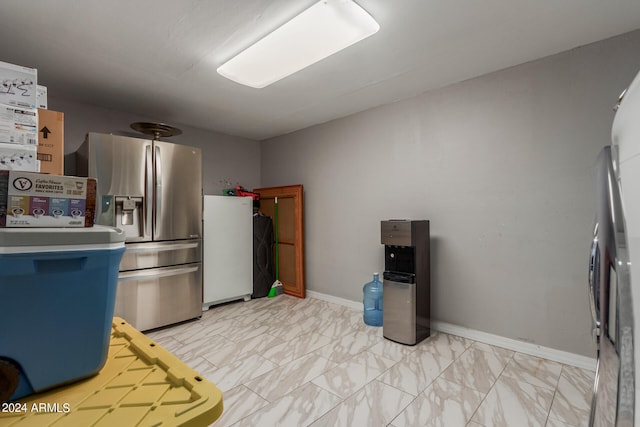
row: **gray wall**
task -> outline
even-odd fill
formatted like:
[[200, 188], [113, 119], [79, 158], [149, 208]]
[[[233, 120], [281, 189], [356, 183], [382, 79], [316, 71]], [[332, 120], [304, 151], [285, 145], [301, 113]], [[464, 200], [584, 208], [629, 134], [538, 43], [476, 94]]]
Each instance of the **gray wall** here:
[[614, 101], [640, 68], [640, 31], [456, 84], [415, 97], [263, 142], [261, 153], [262, 186], [303, 184], [305, 188], [306, 277], [307, 289], [360, 302], [363, 284], [384, 267], [383, 250], [379, 238], [379, 220], [391, 218], [430, 219], [432, 238], [432, 309], [433, 319], [570, 352], [594, 357], [586, 287], [588, 253], [594, 212], [594, 163], [600, 148], [609, 142]]
[[[239, 184], [251, 189], [260, 186], [260, 144], [256, 141], [203, 130], [174, 123], [169, 123], [184, 131], [181, 135], [163, 140], [177, 143], [200, 147], [203, 155], [203, 186], [205, 194], [222, 194], [222, 189], [226, 187], [221, 181], [230, 181], [234, 186]], [[131, 129], [130, 124], [137, 121], [155, 122], [163, 120], [152, 119], [127, 113], [50, 97], [48, 104], [49, 109], [64, 112], [65, 116], [65, 174], [75, 174], [75, 158], [73, 154], [84, 140], [86, 132], [111, 133], [146, 138], [150, 138]], [[49, 87], [49, 93], [56, 92]]]

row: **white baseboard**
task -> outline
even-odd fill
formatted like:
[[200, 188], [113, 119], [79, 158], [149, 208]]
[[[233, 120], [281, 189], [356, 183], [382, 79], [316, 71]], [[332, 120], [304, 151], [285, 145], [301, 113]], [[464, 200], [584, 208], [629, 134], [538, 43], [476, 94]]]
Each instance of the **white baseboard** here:
[[584, 369], [595, 371], [596, 359], [564, 351], [538, 345], [496, 335], [444, 322], [431, 320], [431, 328], [438, 331], [462, 337], [503, 348], [561, 363], [567, 365], [573, 366]]
[[306, 296], [312, 298], [321, 300], [329, 302], [348, 307], [354, 309], [363, 311], [363, 303], [345, 299], [314, 291], [306, 290]]
[[[454, 335], [495, 346], [542, 358], [564, 364], [590, 370], [595, 372], [596, 359], [568, 352], [521, 341], [492, 334], [440, 321], [431, 320], [431, 328], [437, 331]], [[318, 292], [307, 290], [306, 295], [311, 298], [322, 300], [358, 310], [363, 310], [362, 302], [358, 302], [341, 298]]]

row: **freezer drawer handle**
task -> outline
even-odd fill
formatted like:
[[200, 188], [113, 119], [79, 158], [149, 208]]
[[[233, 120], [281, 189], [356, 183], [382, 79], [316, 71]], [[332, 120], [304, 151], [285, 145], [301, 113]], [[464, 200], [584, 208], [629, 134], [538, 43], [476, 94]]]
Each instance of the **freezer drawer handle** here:
[[182, 267], [166, 269], [154, 269], [138, 271], [129, 272], [125, 272], [119, 273], [118, 279], [120, 282], [129, 281], [133, 281], [142, 279], [147, 278], [170, 277], [189, 273], [197, 271], [199, 268], [199, 266], [193, 266], [191, 267]]
[[165, 244], [150, 245], [146, 244], [142, 246], [127, 246], [126, 252], [130, 253], [149, 252], [150, 250], [161, 251], [168, 251], [197, 248], [200, 242], [193, 242], [191, 243]]

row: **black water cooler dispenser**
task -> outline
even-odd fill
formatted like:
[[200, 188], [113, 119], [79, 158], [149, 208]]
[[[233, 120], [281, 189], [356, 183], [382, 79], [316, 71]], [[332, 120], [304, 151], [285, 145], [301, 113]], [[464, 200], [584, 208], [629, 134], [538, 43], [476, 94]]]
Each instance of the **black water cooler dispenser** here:
[[383, 336], [388, 339], [402, 344], [415, 345], [430, 335], [430, 245], [429, 220], [389, 220], [381, 222], [381, 243], [385, 245], [385, 270], [383, 274]]

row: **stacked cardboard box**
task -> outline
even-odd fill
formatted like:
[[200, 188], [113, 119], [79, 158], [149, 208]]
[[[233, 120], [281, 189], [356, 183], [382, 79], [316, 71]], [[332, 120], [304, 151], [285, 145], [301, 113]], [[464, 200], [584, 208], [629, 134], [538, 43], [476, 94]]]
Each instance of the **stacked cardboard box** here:
[[37, 69], [0, 62], [0, 227], [92, 227], [94, 215], [96, 183], [94, 178], [64, 177], [64, 113], [47, 110], [47, 87], [37, 85]]
[[16, 170], [41, 172], [60, 175], [64, 174], [64, 113], [47, 110], [47, 88], [37, 84], [37, 69], [15, 65], [0, 61], [0, 81], [2, 85], [0, 89], [0, 170]]
[[38, 135], [37, 158], [40, 163], [40, 172], [59, 175], [64, 175], [64, 113], [45, 109], [38, 109], [39, 130]]
[[0, 170], [17, 170], [38, 172], [40, 168], [37, 158], [38, 132], [37, 89], [37, 69], [0, 62]]
[[0, 227], [89, 227], [93, 226], [96, 197], [96, 180], [92, 178], [86, 178], [6, 170], [0, 172]]

